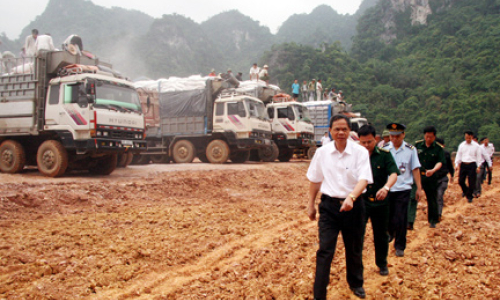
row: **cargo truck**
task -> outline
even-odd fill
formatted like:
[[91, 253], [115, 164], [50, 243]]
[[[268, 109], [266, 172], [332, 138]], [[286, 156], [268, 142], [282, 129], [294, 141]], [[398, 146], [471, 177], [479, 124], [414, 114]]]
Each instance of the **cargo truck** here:
[[273, 145], [270, 147], [264, 148], [257, 151], [252, 151], [251, 160], [274, 161], [277, 159], [282, 162], [288, 162], [295, 154], [299, 156], [311, 158], [314, 153], [316, 145], [314, 139], [314, 127], [311, 122], [309, 115], [308, 108], [304, 105], [298, 102], [292, 101], [291, 96], [284, 94], [278, 86], [265, 84], [255, 81], [244, 81], [236, 91], [257, 97], [263, 101], [266, 105], [266, 111], [271, 124]]
[[72, 54], [66, 51], [41, 51], [35, 58], [10, 58], [8, 62], [3, 62], [0, 67], [0, 171], [7, 173], [18, 173], [27, 165], [36, 165], [41, 173], [50, 177], [62, 176], [67, 170], [83, 169], [99, 175], [108, 175], [116, 168], [118, 155], [133, 152], [137, 153], [146, 149], [144, 120], [138, 95], [132, 83], [100, 69], [112, 71], [110, 64], [104, 64], [97, 59]]
[[319, 147], [321, 146], [321, 139], [324, 135], [325, 132], [329, 132], [329, 121], [332, 116], [338, 114], [343, 114], [349, 117], [351, 122], [351, 132], [357, 132], [361, 126], [368, 124], [366, 118], [362, 118], [359, 113], [355, 113], [351, 111], [351, 104], [329, 100], [325, 100], [321, 101], [314, 101], [302, 102], [308, 108], [311, 121], [314, 125], [314, 139]]
[[166, 91], [162, 90], [162, 81], [158, 81], [156, 88], [145, 88], [137, 85], [138, 90], [145, 108], [147, 99], [151, 99], [149, 108], [146, 112], [147, 135], [148, 150], [134, 157], [134, 163], [147, 163], [151, 161], [158, 163], [166, 163], [172, 161], [176, 163], [190, 163], [197, 157], [201, 162], [224, 163], [229, 160], [235, 163], [241, 163], [247, 161], [252, 150], [271, 146], [271, 125], [266, 119], [265, 107], [262, 101], [254, 97], [237, 94], [227, 89], [227, 82], [218, 78], [211, 78], [203, 81], [202, 85], [194, 88], [171, 90]]

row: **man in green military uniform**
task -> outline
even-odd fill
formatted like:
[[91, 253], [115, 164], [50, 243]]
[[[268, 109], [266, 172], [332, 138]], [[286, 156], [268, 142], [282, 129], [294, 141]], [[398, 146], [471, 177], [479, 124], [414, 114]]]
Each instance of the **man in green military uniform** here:
[[[426, 195], [428, 206], [428, 221], [431, 228], [435, 228], [437, 223], [439, 222], [439, 215], [437, 198], [438, 180], [439, 179], [435, 174], [446, 162], [443, 147], [435, 141], [437, 132], [435, 126], [428, 126], [423, 129], [424, 136], [424, 140], [417, 141], [415, 145], [417, 149], [419, 159], [421, 164], [420, 171], [422, 187]], [[409, 215], [414, 215], [416, 211], [416, 205], [410, 203], [409, 210]]]
[[370, 125], [364, 125], [359, 129], [358, 133], [361, 145], [369, 151], [371, 167], [374, 183], [368, 185], [364, 197], [366, 212], [366, 216], [365, 221], [371, 220], [373, 230], [375, 250], [375, 261], [380, 270], [380, 274], [384, 276], [388, 275], [387, 260], [389, 244], [388, 226], [389, 224], [389, 200], [387, 196], [390, 189], [397, 181], [397, 177], [400, 173], [398, 168], [391, 154], [388, 150], [376, 147], [376, 132], [374, 127]]

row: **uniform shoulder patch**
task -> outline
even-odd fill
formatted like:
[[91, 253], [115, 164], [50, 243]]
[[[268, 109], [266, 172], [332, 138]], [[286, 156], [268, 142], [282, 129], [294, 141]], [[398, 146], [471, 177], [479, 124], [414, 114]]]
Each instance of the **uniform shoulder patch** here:
[[424, 142], [424, 140], [419, 140], [414, 143], [417, 144]]
[[379, 148], [379, 150], [383, 152], [390, 153], [390, 150], [385, 148]]
[[436, 142], [437, 146], [438, 145], [442, 148], [444, 148], [444, 145], [440, 144], [442, 143]]
[[406, 143], [405, 146], [413, 150], [415, 147], [413, 145]]

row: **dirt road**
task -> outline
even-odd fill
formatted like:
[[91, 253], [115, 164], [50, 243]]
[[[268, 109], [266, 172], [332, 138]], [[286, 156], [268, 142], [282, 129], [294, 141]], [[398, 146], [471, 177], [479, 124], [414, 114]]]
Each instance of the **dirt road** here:
[[[55, 179], [42, 177], [34, 169], [15, 175], [0, 174], [0, 299], [311, 299], [317, 246], [317, 223], [309, 221], [305, 213], [308, 185], [305, 175], [309, 161], [293, 161], [288, 163], [201, 164], [133, 166], [115, 171], [110, 177], [92, 177], [83, 173]], [[492, 186], [485, 185], [482, 197], [469, 204], [462, 198], [457, 184], [450, 186], [445, 199], [444, 219], [435, 230], [428, 228], [425, 201], [420, 203], [414, 231], [409, 232], [408, 247], [403, 258], [396, 258], [391, 244], [389, 259], [390, 276], [381, 277], [375, 264], [371, 228], [368, 223], [364, 252], [365, 284], [367, 299], [499, 299], [500, 265], [499, 177], [495, 176]], [[345, 264], [343, 244], [340, 240], [332, 269], [329, 299], [354, 299], [345, 280]]]

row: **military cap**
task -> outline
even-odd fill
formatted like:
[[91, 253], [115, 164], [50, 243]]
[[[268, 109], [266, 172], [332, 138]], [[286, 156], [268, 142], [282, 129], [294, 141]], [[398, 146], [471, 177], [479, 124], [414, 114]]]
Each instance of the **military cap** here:
[[391, 123], [386, 126], [386, 129], [389, 131], [390, 135], [398, 135], [405, 132], [406, 126], [402, 124], [396, 123]]
[[390, 136], [389, 132], [386, 128], [384, 131], [383, 129], [382, 137], [385, 137]]

